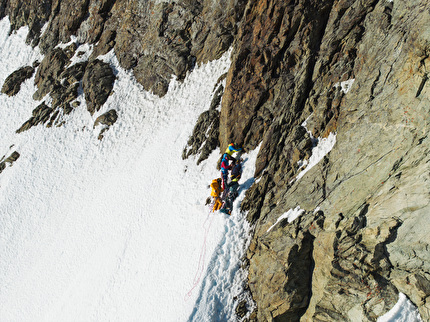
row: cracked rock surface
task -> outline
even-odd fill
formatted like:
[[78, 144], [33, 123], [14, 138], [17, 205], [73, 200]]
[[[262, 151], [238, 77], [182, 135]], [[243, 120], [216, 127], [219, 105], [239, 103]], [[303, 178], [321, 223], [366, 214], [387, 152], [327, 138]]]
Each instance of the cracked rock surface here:
[[[256, 173], [262, 179], [248, 191], [248, 198], [242, 203], [250, 221], [255, 223], [255, 234], [246, 258], [249, 265], [249, 286], [258, 307], [256, 320], [304, 321], [373, 321], [394, 306], [401, 291], [418, 307], [423, 320], [429, 320], [430, 273], [426, 251], [430, 242], [426, 227], [430, 214], [429, 100], [430, 94], [427, 82], [427, 71], [430, 67], [429, 51], [430, 33], [426, 31], [430, 24], [429, 5], [415, 0], [400, 4], [374, 1], [330, 1], [305, 3], [257, 1], [246, 13], [250, 16], [239, 32], [248, 28], [256, 35], [239, 43], [228, 78], [221, 116], [221, 147], [231, 140], [240, 141], [250, 150], [262, 140]], [[305, 132], [298, 130], [304, 120], [314, 137], [323, 137], [336, 132], [336, 143], [332, 151], [298, 181], [294, 179], [299, 171], [296, 161], [306, 159], [309, 151], [301, 141], [305, 140]], [[282, 214], [299, 206], [305, 212], [292, 223], [283, 222], [268, 230]], [[255, 22], [270, 13], [280, 22], [276, 30]], [[336, 84], [349, 79], [355, 79], [349, 91], [345, 92]], [[311, 18], [312, 9], [323, 13], [317, 21]], [[229, 114], [245, 120], [236, 126]], [[265, 58], [275, 53], [281, 56], [276, 60]], [[267, 77], [267, 73], [276, 73], [276, 78]], [[249, 91], [239, 92], [244, 85]], [[244, 100], [250, 103], [240, 108]]]

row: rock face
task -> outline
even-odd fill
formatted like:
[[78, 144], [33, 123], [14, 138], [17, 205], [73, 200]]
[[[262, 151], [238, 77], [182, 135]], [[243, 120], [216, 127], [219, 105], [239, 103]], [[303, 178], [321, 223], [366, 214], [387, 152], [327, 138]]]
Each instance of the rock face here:
[[31, 66], [25, 66], [12, 73], [12, 74], [7, 77], [2, 87], [1, 92], [6, 94], [10, 96], [16, 95], [19, 91], [22, 83], [26, 80], [32, 77], [32, 76], [34, 72], [34, 68]]
[[[248, 191], [248, 196], [242, 206], [255, 226], [254, 238], [247, 255], [250, 288], [258, 307], [257, 320], [314, 321], [373, 321], [396, 303], [398, 292], [404, 292], [419, 308], [423, 320], [429, 320], [430, 273], [425, 253], [430, 241], [422, 228], [430, 213], [429, 198], [429, 93], [427, 81], [430, 35], [426, 30], [430, 24], [429, 5], [414, 1], [398, 3], [370, 1], [283, 1], [256, 1], [246, 9], [224, 94], [220, 123], [220, 143], [223, 148], [232, 140], [239, 141], [248, 149], [253, 149], [262, 141], [255, 173], [262, 179]], [[301, 124], [306, 118], [308, 131], [315, 137], [325, 137], [330, 133], [336, 133], [336, 144], [331, 152], [299, 180], [295, 179], [300, 167], [295, 161], [306, 159], [310, 153], [308, 140]], [[299, 206], [305, 212], [291, 224], [278, 225], [267, 231], [282, 214]], [[356, 79], [346, 94], [338, 82]]]
[[187, 158], [191, 155], [195, 155], [200, 154], [196, 164], [198, 164], [207, 158], [212, 151], [219, 147], [219, 115], [220, 113], [218, 109], [220, 107], [221, 99], [223, 93], [224, 87], [220, 84], [214, 94], [212, 102], [209, 110], [202, 113], [199, 118], [191, 136], [183, 152], [183, 159]]
[[39, 88], [33, 96], [34, 100], [40, 100], [47, 94], [60, 86], [61, 88], [60, 75], [69, 62], [69, 58], [71, 58], [66, 55], [65, 51], [60, 48], [56, 48], [47, 55], [45, 56], [36, 72], [35, 81], [35, 85]]
[[[43, 100], [48, 93], [52, 101], [48, 104], [45, 100], [33, 110], [32, 117], [23, 124], [17, 131], [19, 133], [27, 130], [34, 126], [45, 123], [48, 128], [55, 124], [61, 125], [63, 121], [60, 121], [61, 115], [66, 115], [72, 112], [74, 106], [80, 105], [76, 100], [78, 96], [81, 83], [86, 85], [88, 96], [88, 109], [93, 108], [93, 112], [103, 104], [112, 89], [114, 79], [113, 72], [107, 64], [102, 63], [103, 68], [98, 68], [91, 67], [99, 64], [98, 61], [93, 62], [89, 70], [94, 76], [87, 77], [85, 81], [82, 81], [88, 62], [82, 62], [74, 64], [70, 66], [70, 59], [75, 55], [77, 46], [73, 43], [64, 49], [58, 47], [54, 49], [47, 54], [39, 65], [35, 64], [38, 67], [34, 79], [37, 90], [33, 95], [33, 99], [38, 100]], [[99, 76], [102, 81], [97, 81], [99, 85], [94, 89], [95, 76]], [[96, 99], [93, 96], [95, 91], [98, 95]], [[14, 73], [7, 78], [12, 79]], [[27, 78], [33, 75], [27, 74]], [[4, 86], [8, 83], [6, 79]]]
[[[160, 96], [167, 92], [169, 81], [173, 75], [179, 79], [184, 78], [187, 71], [193, 68], [195, 64], [219, 58], [232, 44], [237, 28], [238, 20], [241, 16], [246, 4], [245, 0], [224, 0], [215, 2], [211, 0], [197, 1], [182, 0], [174, 2], [114, 0], [72, 0], [32, 2], [21, 4], [13, 0], [0, 0], [0, 17], [9, 16], [13, 30], [25, 25], [29, 26], [30, 30], [27, 41], [34, 45], [38, 44], [44, 53], [50, 53], [59, 42], [67, 43], [74, 34], [80, 43], [96, 44], [91, 60], [114, 49], [122, 67], [133, 70], [137, 80], [148, 90]], [[45, 32], [41, 35], [41, 27], [47, 23]]]
[[96, 59], [90, 63], [88, 65], [83, 76], [82, 84], [85, 95], [87, 106], [88, 111], [92, 114], [100, 109], [101, 106], [105, 103], [113, 88], [115, 77], [111, 68], [108, 64]]
[[2, 173], [5, 169], [8, 166], [6, 165], [12, 166], [12, 165], [20, 156], [20, 154], [16, 151], [12, 152], [6, 159], [5, 155], [0, 161], [0, 173]]
[[112, 109], [107, 112], [99, 116], [96, 120], [94, 124], [94, 128], [99, 125], [103, 125], [104, 126], [100, 132], [98, 139], [101, 140], [103, 139], [103, 133], [107, 131], [111, 125], [112, 125], [117, 121], [118, 117], [117, 112]]
[[[260, 147], [254, 175], [259, 179], [247, 192], [242, 208], [253, 226], [253, 238], [244, 260], [249, 268], [248, 285], [257, 307], [249, 319], [263, 321], [373, 321], [394, 305], [401, 291], [418, 307], [423, 320], [430, 320], [430, 266], [428, 258], [429, 239], [426, 229], [430, 214], [429, 128], [430, 94], [428, 82], [430, 66], [430, 4], [424, 1], [330, 0], [240, 0], [204, 1], [182, 0], [175, 2], [126, 0], [32, 1], [22, 3], [12, 0], [0, 0], [0, 18], [8, 14], [13, 30], [25, 25], [29, 26], [28, 42], [41, 48], [45, 57], [36, 70], [34, 81], [38, 88], [33, 98], [41, 101], [48, 93], [53, 100], [41, 102], [19, 132], [39, 124], [61, 124], [61, 115], [72, 111], [82, 87], [90, 114], [98, 113], [112, 91], [115, 75], [110, 66], [97, 58], [113, 49], [122, 67], [130, 69], [145, 89], [159, 96], [166, 94], [170, 80], [174, 77], [180, 80], [197, 64], [216, 59], [232, 46], [232, 64], [223, 86], [217, 84], [211, 108], [200, 116], [182, 157], [198, 154], [198, 164], [219, 146], [222, 152], [231, 141], [241, 143], [246, 151]], [[336, 144], [313, 168], [305, 168], [325, 139], [335, 137]], [[95, 45], [88, 61], [72, 64], [70, 60], [83, 42]], [[105, 126], [99, 136], [118, 119], [116, 112], [112, 110], [97, 118], [96, 123]], [[20, 79], [3, 86], [8, 93], [13, 93], [23, 78], [17, 71], [13, 77]], [[300, 216], [293, 221], [277, 219], [292, 209], [300, 210]], [[246, 303], [241, 302], [236, 309], [240, 317], [245, 316]], [[69, 42], [72, 35], [76, 36], [76, 42], [63, 49], [57, 44]]]

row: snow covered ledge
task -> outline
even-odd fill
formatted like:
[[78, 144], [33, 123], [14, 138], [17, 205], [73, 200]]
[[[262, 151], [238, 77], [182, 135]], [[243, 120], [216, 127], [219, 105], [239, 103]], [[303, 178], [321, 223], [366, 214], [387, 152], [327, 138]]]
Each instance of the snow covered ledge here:
[[314, 143], [314, 147], [312, 149], [312, 154], [309, 159], [310, 160], [299, 161], [301, 168], [305, 168], [300, 172], [299, 172], [296, 178], [296, 181], [300, 180], [303, 176], [324, 158], [333, 148], [336, 142], [336, 133], [330, 133], [327, 138], [314, 138], [311, 132], [307, 128], [307, 122], [311, 116], [302, 123], [302, 125], [306, 130], [309, 134], [311, 138]]
[[391, 310], [382, 316], [377, 319], [377, 322], [420, 322], [424, 321], [421, 318], [417, 308], [414, 305], [407, 297], [404, 293], [399, 293], [399, 300]]

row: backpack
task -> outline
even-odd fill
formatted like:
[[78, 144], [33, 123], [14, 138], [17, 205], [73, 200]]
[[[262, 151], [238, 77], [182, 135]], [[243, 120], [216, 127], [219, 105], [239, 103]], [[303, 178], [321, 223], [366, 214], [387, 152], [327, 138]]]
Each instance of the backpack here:
[[231, 175], [235, 177], [241, 175], [242, 171], [242, 167], [240, 163], [239, 162], [235, 164], [232, 169], [231, 174]]

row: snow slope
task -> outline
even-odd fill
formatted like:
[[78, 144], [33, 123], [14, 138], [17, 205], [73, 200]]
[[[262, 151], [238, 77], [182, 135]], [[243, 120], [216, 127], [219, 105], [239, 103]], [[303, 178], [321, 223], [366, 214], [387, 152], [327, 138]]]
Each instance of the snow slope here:
[[[173, 321], [198, 320], [203, 315], [209, 319], [231, 319], [234, 311], [233, 292], [241, 289], [239, 265], [249, 230], [237, 208], [247, 187], [252, 183], [253, 166], [256, 153], [246, 157], [241, 194], [236, 202], [236, 210], [231, 217], [216, 213], [211, 215], [204, 203], [210, 192], [208, 185], [218, 174], [216, 164], [219, 154], [215, 153], [197, 167], [194, 159], [182, 161], [181, 154], [199, 114], [209, 108], [212, 92], [219, 76], [227, 71], [230, 63], [228, 55], [215, 62], [196, 68], [183, 83], [172, 81], [167, 95], [161, 99], [142, 90], [130, 73], [121, 69], [114, 55], [110, 53], [104, 57], [118, 72], [113, 93], [98, 114], [92, 116], [87, 112], [84, 99], [80, 96], [81, 105], [65, 118], [64, 126], [48, 128], [38, 126], [20, 134], [14, 131], [31, 116], [32, 111], [39, 103], [31, 99], [34, 92], [33, 79], [26, 81], [15, 97], [0, 95], [0, 120], [8, 120], [0, 126], [0, 156], [19, 151], [20, 158], [0, 174], [0, 316], [2, 321], [139, 321]], [[39, 52], [24, 45], [27, 29], [23, 28], [11, 36], [7, 37], [9, 21], [5, 18], [0, 23], [0, 84], [13, 70], [42, 58]], [[118, 121], [106, 132], [101, 142], [97, 138], [101, 128], [93, 128], [95, 118], [113, 107], [118, 113]], [[87, 45], [78, 50], [92, 50]]]
[[[230, 64], [228, 53], [219, 60], [197, 68], [181, 83], [172, 81], [167, 95], [161, 99], [146, 92], [135, 81], [132, 74], [121, 69], [114, 55], [110, 53], [103, 58], [118, 72], [113, 93], [99, 112], [92, 116], [87, 112], [83, 96], [78, 97], [81, 105], [62, 119], [66, 121], [63, 126], [48, 128], [38, 126], [20, 134], [14, 133], [31, 115], [33, 109], [40, 103], [31, 99], [35, 89], [32, 78], [25, 82], [16, 96], [12, 98], [0, 93], [0, 157], [18, 150], [20, 158], [0, 174], [0, 321], [234, 321], [235, 299], [242, 291], [246, 272], [240, 268], [240, 261], [249, 238], [249, 227], [239, 209], [246, 189], [252, 185], [257, 150], [243, 156], [245, 160], [239, 195], [235, 202], [232, 216], [209, 212], [204, 203], [210, 191], [208, 184], [219, 175], [215, 167], [219, 154], [215, 152], [197, 167], [194, 159], [182, 161], [181, 154], [199, 114], [209, 108], [213, 89], [219, 76], [226, 72]], [[12, 71], [43, 58], [38, 50], [24, 45], [27, 29], [23, 28], [9, 36], [9, 22], [7, 17], [0, 22], [0, 85]], [[93, 128], [94, 120], [101, 114], [113, 108], [118, 112], [118, 121], [105, 133], [102, 142], [97, 139], [101, 128]], [[78, 50], [85, 50], [88, 58], [91, 46], [81, 46]]]

